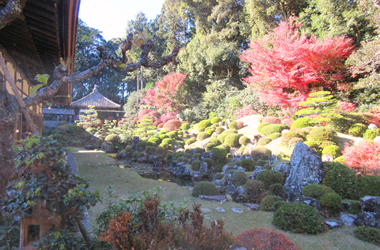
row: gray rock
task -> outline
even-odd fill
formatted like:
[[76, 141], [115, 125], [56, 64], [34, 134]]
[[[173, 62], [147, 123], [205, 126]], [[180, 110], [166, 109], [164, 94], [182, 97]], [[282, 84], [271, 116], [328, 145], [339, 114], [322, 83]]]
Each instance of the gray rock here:
[[255, 178], [258, 174], [259, 173], [263, 171], [264, 171], [262, 167], [260, 166], [256, 166], [254, 172], [248, 177], [253, 180], [254, 178], [255, 180]]
[[190, 170], [184, 165], [186, 164], [182, 162], [176, 163], [178, 162], [173, 162], [167, 170], [175, 176], [181, 178], [190, 178], [191, 176]]
[[217, 179], [214, 181], [213, 182], [215, 185], [220, 186], [221, 184], [221, 180], [219, 179]]
[[137, 144], [140, 140], [138, 136], [134, 136], [134, 138], [132, 140], [132, 149], [138, 150], [136, 147]]
[[241, 203], [241, 205], [242, 205], [249, 208], [249, 210], [252, 210], [257, 211], [261, 208], [260, 207], [258, 204], [250, 203]]
[[246, 156], [250, 156], [252, 154], [252, 150], [255, 148], [256, 144], [250, 143], [246, 145], [245, 154]]
[[345, 225], [349, 226], [353, 226], [354, 224], [354, 222], [357, 216], [351, 214], [341, 213], [340, 215], [340, 219]]
[[207, 175], [208, 171], [208, 169], [207, 162], [201, 162], [199, 170], [200, 176], [203, 177]]
[[235, 195], [238, 194], [238, 191], [236, 187], [234, 186], [236, 185], [230, 184], [227, 186], [226, 193], [227, 193], [231, 195]]
[[299, 141], [296, 145], [292, 155], [291, 155], [289, 176], [287, 178], [284, 187], [284, 198], [289, 201], [293, 201], [300, 196], [302, 190], [306, 185], [313, 184], [320, 184], [322, 180], [322, 163], [321, 159], [315, 152], [315, 151], [305, 144]]
[[275, 165], [274, 165], [271, 170], [277, 171], [282, 173], [284, 176], [288, 176], [290, 169], [290, 165], [288, 164], [283, 163]]
[[243, 186], [239, 186], [238, 185], [237, 190], [238, 195], [243, 195], [244, 194], [244, 190]]
[[227, 199], [225, 195], [212, 195], [214, 196], [208, 195], [199, 195], [199, 197], [198, 198], [209, 201], [213, 201], [221, 203], [225, 202]]
[[230, 250], [248, 250], [246, 248], [238, 244], [233, 244], [235, 245], [230, 246]]
[[103, 142], [101, 145], [100, 150], [101, 150], [107, 153], [111, 153], [113, 152], [112, 145], [108, 144], [107, 142]]
[[223, 169], [222, 173], [225, 174], [229, 171], [232, 170], [236, 170], [244, 172], [246, 170], [243, 167], [235, 165], [225, 165], [223, 168]]
[[232, 211], [236, 213], [243, 213], [243, 210], [240, 208], [231, 208]]
[[239, 151], [239, 148], [237, 148], [231, 147], [229, 153], [234, 157], [239, 157], [243, 154]]
[[317, 210], [321, 212], [322, 211], [322, 207], [319, 201], [316, 199], [308, 197], [305, 197], [301, 195], [301, 196], [298, 197], [295, 201], [295, 202], [304, 203], [313, 207], [317, 208]]
[[[249, 144], [252, 144], [255, 148], [257, 144], [260, 139], [264, 137], [263, 136], [259, 134], [256, 134], [256, 136], [255, 134], [251, 140], [251, 143]], [[248, 143], [247, 147], [249, 145]]]
[[360, 204], [362, 208], [363, 211], [370, 212], [380, 213], [380, 197], [376, 196], [366, 196], [360, 199]]
[[330, 221], [325, 221], [323, 222], [327, 225], [329, 229], [332, 229], [340, 227], [344, 225], [342, 222]]
[[367, 226], [374, 227], [380, 229], [380, 223], [376, 220], [375, 213], [369, 212], [360, 212], [354, 222], [355, 225], [358, 226]]
[[369, 124], [368, 127], [368, 129], [374, 129], [378, 128], [376, 124]]
[[201, 212], [204, 213], [208, 213], [212, 211], [213, 210], [211, 210], [207, 208], [200, 208]]
[[277, 163], [277, 158], [276, 154], [272, 154], [272, 155], [268, 157], [268, 161], [270, 165], [271, 163], [271, 165], [275, 163], [276, 161]]
[[225, 211], [226, 210], [220, 207], [218, 207], [214, 209], [218, 212], [220, 212], [224, 213]]
[[223, 184], [223, 186], [227, 186], [232, 177], [232, 174], [231, 173], [227, 173], [226, 175], [225, 173], [225, 178]]

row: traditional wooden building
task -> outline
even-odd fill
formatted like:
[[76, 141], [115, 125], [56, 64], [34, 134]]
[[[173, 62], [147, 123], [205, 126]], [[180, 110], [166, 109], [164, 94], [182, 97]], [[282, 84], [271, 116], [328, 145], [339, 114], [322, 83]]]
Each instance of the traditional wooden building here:
[[71, 101], [71, 106], [75, 108], [83, 109], [87, 109], [89, 105], [90, 106], [94, 106], [95, 110], [120, 110], [121, 107], [122, 106], [110, 100], [104, 96], [97, 90], [97, 86], [95, 84], [93, 91], [88, 95], [76, 101], [72, 102]]
[[[28, 1], [21, 15], [9, 25], [0, 30], [0, 54], [4, 58], [7, 69], [10, 73], [22, 98], [30, 95], [30, 89], [34, 86], [40, 83], [35, 81], [36, 74], [47, 74], [52, 76], [55, 65], [60, 64], [60, 57], [66, 61], [69, 57], [74, 62], [76, 32], [79, 6], [80, 0], [35, 0]], [[71, 83], [62, 86], [53, 102], [61, 105], [70, 103], [72, 94], [72, 88]], [[29, 108], [29, 112], [34, 123], [40, 132], [42, 132], [43, 113], [42, 112], [42, 103]], [[15, 138], [20, 139], [25, 131], [29, 131], [30, 128], [24, 116], [19, 118], [17, 128], [15, 131]], [[14, 94], [10, 84], [7, 81], [7, 89], [9, 93]], [[0, 8], [5, 6], [8, 0], [0, 0]], [[69, 66], [69, 73], [73, 72], [73, 62]], [[4, 74], [4, 69], [0, 67], [0, 69]]]

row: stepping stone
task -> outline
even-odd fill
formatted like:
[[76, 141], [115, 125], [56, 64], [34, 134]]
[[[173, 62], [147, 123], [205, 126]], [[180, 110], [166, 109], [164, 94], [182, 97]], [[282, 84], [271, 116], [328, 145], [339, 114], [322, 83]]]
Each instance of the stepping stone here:
[[332, 229], [343, 226], [345, 224], [341, 222], [331, 221], [325, 221], [323, 222], [327, 225], [329, 229]]
[[248, 203], [244, 203], [240, 204], [242, 205], [249, 208], [249, 210], [252, 210], [257, 211], [261, 208], [260, 207], [258, 204]]
[[221, 208], [222, 207], [219, 207], [215, 208], [216, 211], [221, 212], [225, 212], [225, 209]]
[[212, 196], [206, 195], [199, 195], [199, 197], [198, 198], [209, 201], [215, 201], [221, 203], [225, 202], [227, 199], [225, 195], [216, 195]]
[[208, 213], [212, 211], [213, 210], [211, 210], [207, 208], [201, 208], [200, 211], [201, 209], [202, 213]]
[[243, 210], [239, 208], [231, 208], [232, 211], [236, 213], [243, 213]]

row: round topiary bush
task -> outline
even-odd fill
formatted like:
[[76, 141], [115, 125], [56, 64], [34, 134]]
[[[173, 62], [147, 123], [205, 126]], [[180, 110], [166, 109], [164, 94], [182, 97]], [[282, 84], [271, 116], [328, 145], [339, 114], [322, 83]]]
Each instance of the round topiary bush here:
[[264, 137], [258, 140], [260, 141], [257, 142], [257, 146], [264, 146], [268, 144], [273, 140], [267, 137]]
[[294, 130], [291, 130], [283, 134], [282, 135], [281, 140], [281, 144], [285, 146], [288, 146], [289, 141], [294, 138], [304, 138], [301, 134]]
[[319, 200], [322, 196], [328, 193], [332, 193], [333, 191], [331, 188], [325, 185], [321, 184], [309, 184], [311, 185], [306, 185], [302, 190], [303, 195], [307, 197], [314, 198]]
[[198, 182], [194, 187], [192, 191], [192, 195], [195, 197], [199, 197], [199, 195], [219, 195], [220, 193], [220, 192], [218, 188], [214, 183], [207, 181], [200, 181], [202, 182]]
[[253, 171], [255, 167], [255, 163], [252, 159], [248, 158], [249, 159], [244, 159], [240, 161], [240, 166], [244, 168], [247, 171]]
[[224, 131], [226, 130], [222, 127], [217, 127], [216, 130], [216, 132], [220, 134]]
[[304, 142], [304, 139], [303, 138], [295, 137], [297, 138], [293, 138], [289, 140], [287, 146], [290, 148], [294, 148], [298, 142]]
[[172, 139], [176, 139], [178, 134], [177, 133], [176, 131], [170, 131], [172, 132], [168, 132], [167, 135], [168, 137]]
[[210, 137], [215, 131], [214, 129], [207, 129], [206, 132]]
[[262, 129], [263, 128], [268, 125], [270, 124], [266, 122], [264, 123], [265, 122], [261, 123], [260, 123], [257, 128], [257, 130], [260, 134]]
[[277, 117], [265, 117], [262, 122], [262, 123], [277, 124], [281, 124], [281, 119]]
[[211, 151], [216, 145], [213, 143], [208, 143], [207, 145], [206, 143], [205, 151], [207, 152], [211, 152]]
[[323, 195], [320, 199], [320, 202], [323, 207], [325, 207], [330, 215], [334, 215], [339, 214], [342, 209], [342, 202], [341, 197], [337, 194], [333, 192]]
[[247, 249], [270, 250], [299, 250], [299, 248], [288, 238], [284, 235], [278, 232], [265, 228], [257, 228], [253, 229], [250, 229], [243, 232], [236, 236], [235, 240], [238, 244]]
[[215, 173], [214, 177], [213, 178], [213, 183], [215, 180], [219, 180], [223, 179], [224, 175], [225, 174], [223, 174], [219, 172], [220, 173]]
[[380, 196], [380, 175], [367, 175], [359, 178], [357, 182], [358, 187], [359, 197], [361, 198], [367, 195], [370, 196]]
[[200, 160], [196, 160], [194, 161], [193, 161], [191, 165], [191, 169], [194, 171], [199, 171], [200, 166], [201, 162]]
[[216, 146], [222, 145], [221, 144], [221, 143], [218, 139], [214, 138], [211, 138], [210, 137], [209, 142], [215, 145]]
[[239, 130], [243, 128], [244, 126], [244, 122], [242, 121], [237, 121], [237, 129]]
[[145, 141], [139, 141], [136, 145], [136, 150], [144, 149], [142, 150], [144, 150], [146, 146], [147, 146]]
[[336, 132], [334, 130], [324, 127], [316, 127], [311, 130], [308, 136], [308, 140], [311, 141], [318, 142], [329, 141], [333, 141], [336, 136]]
[[334, 192], [338, 194], [344, 199], [348, 198], [349, 199], [355, 199], [358, 197], [357, 190], [357, 179], [355, 171], [351, 169], [347, 166], [343, 164], [336, 162], [324, 162], [323, 165], [325, 175], [322, 183], [327, 186], [331, 188]]
[[239, 147], [239, 135], [237, 134], [230, 134], [226, 136], [223, 144], [224, 144], [230, 147]]
[[277, 201], [283, 201], [283, 199], [282, 198], [275, 195], [269, 195], [265, 197], [264, 197], [261, 202], [260, 205], [260, 210], [263, 211], [274, 211], [273, 203]]
[[200, 153], [195, 153], [191, 156], [193, 157], [191, 158], [200, 159], [201, 155]]
[[211, 120], [203, 120], [197, 125], [197, 129], [200, 133], [200, 129], [204, 129], [204, 130], [208, 127], [212, 125], [210, 121]]
[[205, 132], [205, 128], [202, 127], [198, 129], [197, 128], [198, 132]]
[[348, 212], [352, 214], [357, 214], [361, 212], [362, 210], [361, 206], [359, 201], [351, 201], [350, 204], [350, 208], [349, 206]]
[[197, 139], [194, 137], [191, 138], [185, 141], [185, 144], [188, 145], [195, 143]]
[[251, 142], [251, 141], [248, 137], [244, 136], [241, 136], [239, 139], [239, 143], [240, 145], [244, 145], [244, 146]]
[[319, 155], [321, 154], [321, 150], [318, 144], [318, 143], [310, 141], [304, 141], [303, 143], [305, 144], [311, 148]]
[[265, 135], [263, 136], [268, 136], [274, 133], [281, 133], [282, 131], [282, 130], [290, 128], [287, 125], [283, 124], [270, 124], [262, 128], [260, 134]]
[[284, 183], [284, 178], [281, 172], [270, 170], [265, 170], [261, 172], [256, 176], [256, 180], [260, 181], [263, 183], [264, 183], [266, 189], [270, 189], [268, 188], [273, 184], [277, 183], [282, 184]]
[[277, 226], [281, 229], [286, 231], [290, 231], [295, 233], [317, 234], [323, 232], [325, 227], [323, 221], [323, 219], [320, 215], [317, 209], [304, 203], [292, 202], [291, 203], [287, 203], [278, 208], [274, 213], [272, 223]]
[[237, 124], [237, 122], [236, 121], [232, 121], [234, 122], [231, 122], [228, 124], [228, 128], [231, 129], [236, 129], [237, 130], [238, 129]]
[[171, 131], [179, 129], [181, 125], [181, 122], [178, 120], [171, 120], [167, 121], [164, 125], [163, 128], [169, 131]]
[[74, 124], [70, 124], [69, 123], [68, 128], [71, 133], [75, 134], [75, 135], [80, 133], [85, 131], [84, 130], [84, 129], [79, 126], [78, 126]]
[[188, 123], [184, 123], [181, 125], [181, 129], [184, 130], [189, 130], [190, 128], [190, 124]]
[[282, 197], [283, 193], [283, 185], [282, 185], [278, 183], [273, 183], [275, 184], [270, 185], [269, 190], [270, 194], [275, 195], [281, 197]]
[[247, 175], [243, 172], [235, 170], [231, 170], [232, 174], [231, 178], [230, 183], [236, 186], [236, 187], [244, 185], [248, 180], [248, 179]]
[[270, 155], [271, 157], [272, 151], [264, 147], [257, 147], [253, 149], [251, 153], [251, 156], [256, 160], [262, 159], [267, 160]]
[[159, 138], [162, 140], [166, 139], [164, 138], [169, 138], [169, 137], [166, 133], [164, 134], [159, 134]]
[[202, 161], [206, 162], [208, 167], [212, 167], [215, 166], [215, 165], [214, 161], [210, 158], [206, 158]]
[[166, 138], [162, 140], [163, 145], [164, 144], [168, 144], [173, 145], [175, 144], [175, 141], [171, 138]]
[[263, 193], [265, 192], [265, 188], [264, 184], [260, 181], [256, 180], [248, 180], [244, 185], [244, 191], [245, 189], [244, 195], [247, 202], [251, 202], [256, 203], [260, 202], [263, 197]]
[[364, 134], [363, 137], [365, 139], [369, 139], [373, 140], [375, 138], [380, 135], [380, 131], [377, 127], [376, 129], [367, 129]]
[[364, 137], [363, 136], [367, 129], [367, 126], [363, 125], [365, 124], [358, 123], [353, 124], [351, 127], [350, 127], [348, 131], [349, 135], [360, 137]]
[[325, 147], [334, 145], [336, 146], [338, 145], [334, 142], [330, 141], [324, 141], [320, 143], [319, 142], [319, 147], [322, 149], [326, 148]]
[[106, 136], [104, 140], [105, 141], [109, 143], [111, 143], [118, 142], [120, 138], [119, 137], [119, 136], [115, 134], [111, 134], [107, 136]]
[[292, 130], [294, 128], [298, 128], [311, 127], [315, 125], [315, 123], [313, 119], [308, 117], [304, 117], [300, 118], [296, 119], [298, 120], [293, 121], [292, 125], [291, 126]]
[[286, 202], [282, 200], [280, 201], [275, 201], [272, 206], [273, 206], [273, 210], [274, 209], [273, 211], [276, 211], [278, 208], [285, 204], [286, 204]]
[[217, 146], [212, 149], [211, 152], [213, 156], [214, 159], [218, 162], [224, 162], [226, 157], [228, 153], [226, 149], [222, 147], [222, 144], [221, 146]]
[[380, 246], [380, 230], [372, 227], [366, 226], [358, 226], [360, 227], [356, 227], [354, 231], [354, 235], [359, 239], [363, 241], [372, 243], [378, 246]]
[[269, 139], [274, 140], [279, 138], [283, 135], [280, 133], [274, 133], [268, 136], [268, 138], [271, 138]]
[[199, 134], [198, 132], [197, 139], [199, 141], [200, 141], [204, 140], [209, 137], [210, 137], [209, 134], [208, 134], [205, 132], [200, 132]]
[[323, 148], [322, 152], [322, 156], [326, 154], [328, 154], [332, 156], [334, 158], [338, 158], [336, 157], [342, 156], [342, 152], [339, 146], [335, 145], [332, 145], [328, 146], [324, 148]]
[[217, 117], [213, 117], [211, 120], [211, 124], [220, 124], [218, 123], [222, 121], [222, 119]]

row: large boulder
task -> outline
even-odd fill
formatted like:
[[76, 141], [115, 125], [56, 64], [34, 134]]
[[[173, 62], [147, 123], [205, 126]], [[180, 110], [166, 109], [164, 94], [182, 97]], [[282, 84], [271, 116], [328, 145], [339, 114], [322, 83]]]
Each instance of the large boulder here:
[[284, 186], [284, 198], [289, 201], [293, 201], [302, 194], [301, 190], [307, 185], [314, 184], [320, 184], [322, 180], [322, 163], [321, 159], [312, 148], [301, 142], [298, 142], [295, 147], [294, 151], [293, 151], [289, 165], [290, 170]]
[[180, 163], [174, 162], [173, 162], [168, 169], [168, 171], [174, 175], [175, 177], [182, 178], [191, 178], [191, 174], [190, 170], [186, 167], [184, 162], [178, 162]]
[[380, 197], [374, 196], [366, 196], [360, 199], [360, 204], [362, 208], [363, 211], [369, 212], [373, 212], [378, 213], [380, 214]]
[[355, 218], [354, 224], [357, 226], [367, 226], [374, 227], [380, 229], [380, 224], [376, 218], [377, 213], [366, 212], [362, 212], [358, 214], [356, 220]]

